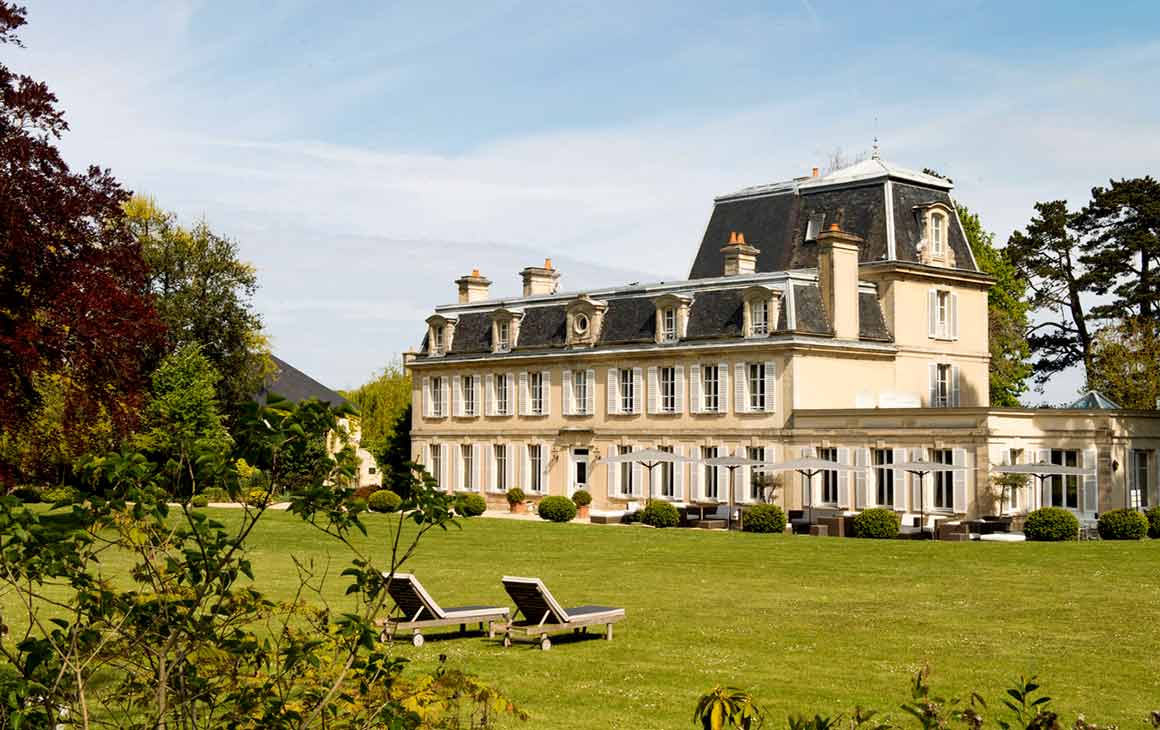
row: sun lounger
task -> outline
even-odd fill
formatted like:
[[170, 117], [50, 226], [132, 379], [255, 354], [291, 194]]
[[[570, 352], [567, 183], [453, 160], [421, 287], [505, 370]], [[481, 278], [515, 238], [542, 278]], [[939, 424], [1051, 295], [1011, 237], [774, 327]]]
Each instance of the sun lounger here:
[[[538, 636], [541, 649], [547, 650], [552, 646], [548, 634], [570, 631], [587, 633], [587, 626], [602, 625], [606, 626], [605, 638], [610, 641], [613, 636], [613, 624], [625, 618], [625, 609], [603, 606], [588, 605], [565, 609], [559, 603], [540, 579], [504, 576], [503, 583], [505, 589], [516, 605], [516, 611], [504, 628], [504, 647], [510, 646], [515, 633], [534, 639]], [[522, 619], [514, 621], [516, 615], [521, 615]]]
[[382, 641], [392, 640], [400, 632], [411, 632], [413, 645], [417, 647], [424, 645], [423, 629], [459, 624], [461, 631], [466, 631], [467, 624], [478, 623], [482, 632], [486, 623], [489, 638], [494, 636], [494, 624], [507, 625], [509, 618], [508, 607], [482, 606], [477, 605], [443, 608], [430, 596], [416, 577], [408, 573], [396, 573], [390, 581], [388, 592], [395, 604], [392, 615], [379, 622], [383, 629], [381, 636]]

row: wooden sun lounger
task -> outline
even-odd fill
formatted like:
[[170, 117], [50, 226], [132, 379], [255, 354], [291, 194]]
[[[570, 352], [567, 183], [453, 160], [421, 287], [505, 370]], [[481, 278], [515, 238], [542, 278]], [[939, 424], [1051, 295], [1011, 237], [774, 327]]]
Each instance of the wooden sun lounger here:
[[396, 573], [391, 580], [388, 591], [395, 604], [392, 614], [378, 623], [382, 628], [381, 641], [391, 641], [400, 632], [410, 632], [413, 645], [420, 648], [425, 640], [422, 633], [424, 629], [454, 625], [458, 624], [461, 632], [465, 632], [468, 624], [478, 623], [481, 632], [486, 624], [488, 636], [495, 637], [495, 624], [506, 625], [509, 621], [509, 611], [508, 607], [482, 606], [476, 605], [444, 608], [434, 601], [414, 575], [407, 573]]
[[540, 649], [547, 650], [552, 646], [548, 634], [569, 631], [586, 633], [589, 626], [604, 624], [606, 640], [613, 639], [613, 624], [625, 618], [625, 609], [605, 606], [588, 605], [565, 609], [560, 605], [540, 579], [504, 576], [503, 581], [505, 589], [516, 605], [516, 612], [512, 616], [522, 615], [522, 620], [510, 620], [504, 627], [504, 647], [511, 646], [514, 633], [533, 639], [539, 637]]

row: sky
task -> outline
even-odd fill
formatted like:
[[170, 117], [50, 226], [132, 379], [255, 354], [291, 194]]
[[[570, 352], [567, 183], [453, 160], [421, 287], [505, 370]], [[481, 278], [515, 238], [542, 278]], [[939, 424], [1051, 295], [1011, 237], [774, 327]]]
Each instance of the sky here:
[[[978, 213], [1000, 243], [1030, 220], [1035, 202], [1062, 198], [1080, 207], [1096, 184], [1160, 171], [1160, 2], [1019, 2], [648, 2], [280, 3], [26, 0], [29, 23], [21, 33], [26, 48], [0, 47], [4, 64], [50, 84], [72, 128], [60, 145], [69, 164], [109, 166], [125, 187], [152, 197], [187, 223], [200, 219], [238, 242], [241, 256], [258, 267], [261, 288], [255, 299], [276, 354], [335, 389], [356, 387], [421, 340], [426, 315], [456, 298], [454, 279], [477, 267], [493, 280], [494, 296], [519, 295], [519, 270], [552, 257], [566, 290], [686, 277], [717, 193], [806, 174], [840, 149], [850, 158], [868, 152], [877, 135], [883, 159], [912, 168], [932, 167], [955, 180], [954, 198]], [[1025, 399], [1028, 404], [1070, 401], [1082, 382], [1072, 371]]]

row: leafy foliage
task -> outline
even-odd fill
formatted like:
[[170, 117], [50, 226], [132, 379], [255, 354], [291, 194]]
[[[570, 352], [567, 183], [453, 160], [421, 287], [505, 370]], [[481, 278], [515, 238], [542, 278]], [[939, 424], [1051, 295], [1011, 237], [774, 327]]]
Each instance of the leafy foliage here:
[[[361, 424], [361, 441], [374, 456], [377, 464], [384, 474], [384, 484], [388, 484], [387, 475], [404, 470], [403, 465], [410, 460], [411, 400], [411, 379], [404, 369], [401, 360], [391, 363], [371, 381], [352, 391], [342, 391], [342, 395], [355, 404], [359, 411]], [[397, 484], [391, 484], [395, 491], [404, 495]]]
[[582, 489], [578, 489], [571, 496], [572, 501], [576, 504], [577, 507], [582, 507], [590, 505], [592, 501], [591, 494], [587, 491]]
[[1155, 539], [1160, 539], [1160, 506], [1150, 508], [1145, 514], [1149, 522], [1148, 536]]
[[1028, 540], [1037, 541], [1062, 541], [1078, 539], [1079, 523], [1075, 515], [1067, 509], [1056, 507], [1043, 507], [1030, 512], [1024, 521], [1023, 532]]
[[640, 520], [642, 524], [660, 528], [675, 527], [680, 524], [680, 514], [675, 506], [665, 500], [651, 500], [641, 512]]
[[997, 473], [992, 476], [991, 481], [998, 506], [998, 512], [1001, 516], [1007, 505], [1013, 503], [1018, 492], [1028, 486], [1030, 475], [1014, 473]]
[[736, 728], [740, 730], [756, 730], [764, 725], [764, 711], [754, 700], [750, 694], [736, 687], [726, 687], [718, 685], [699, 698], [693, 717], [693, 723], [706, 730], [725, 730], [729, 728]]
[[382, 489], [374, 492], [368, 497], [367, 502], [368, 506], [372, 511], [379, 512], [393, 512], [398, 510], [402, 502], [402, 498], [394, 492], [389, 490]]
[[518, 487], [513, 487], [508, 489], [505, 495], [506, 499], [510, 505], [515, 505], [524, 502], [526, 499], [526, 495], [522, 489]]
[[742, 521], [742, 531], [758, 533], [783, 533], [787, 522], [786, 514], [779, 505], [765, 503], [750, 506], [743, 514]]
[[538, 514], [542, 519], [554, 522], [567, 522], [575, 518], [578, 510], [572, 500], [562, 496], [547, 496], [540, 501], [538, 507]]
[[457, 514], [466, 517], [473, 517], [481, 515], [485, 512], [487, 507], [486, 500], [478, 494], [474, 493], [463, 493], [457, 495], [455, 501], [455, 510]]
[[1101, 513], [1098, 522], [1098, 531], [1102, 540], [1141, 540], [1147, 535], [1149, 528], [1149, 520], [1143, 513], [1132, 509], [1116, 509]]
[[900, 516], [892, 510], [884, 508], [873, 508], [862, 511], [852, 519], [852, 532], [855, 537], [881, 539], [892, 539], [898, 536], [900, 528]]
[[1152, 410], [1160, 397], [1160, 333], [1155, 320], [1135, 317], [1102, 328], [1096, 333], [1093, 345], [1092, 364], [1088, 376], [1088, 387], [1099, 391], [1124, 408]]

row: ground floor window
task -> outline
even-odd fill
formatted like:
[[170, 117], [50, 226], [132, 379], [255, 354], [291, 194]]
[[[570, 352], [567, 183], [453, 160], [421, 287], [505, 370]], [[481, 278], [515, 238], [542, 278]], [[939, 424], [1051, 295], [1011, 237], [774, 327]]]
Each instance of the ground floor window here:
[[[763, 501], [765, 495], [764, 482], [765, 473], [758, 467], [752, 467], [750, 477], [749, 496], [751, 500], [758, 501]], [[765, 447], [747, 447], [746, 455], [749, 460], [765, 461]]]
[[538, 493], [543, 491], [542, 446], [538, 444], [529, 444], [527, 448], [529, 461], [529, 491]]
[[[704, 484], [703, 493], [705, 498], [715, 500], [719, 499], [720, 491], [719, 493], [718, 471], [717, 467], [702, 464]], [[717, 447], [710, 446], [701, 448], [701, 455], [703, 460], [712, 459], [717, 457]]]
[[[933, 508], [937, 510], [953, 510], [953, 472], [942, 471], [933, 473], [934, 487]], [[948, 449], [931, 449], [930, 454], [930, 461], [943, 464], [953, 464], [952, 451]]]
[[507, 483], [507, 448], [505, 444], [494, 445], [495, 477], [495, 489], [498, 491], [506, 492], [509, 486]]
[[[674, 476], [675, 464], [671, 462], [663, 462], [656, 467], [659, 477], [659, 484], [660, 494], [662, 497], [671, 498], [675, 497], [675, 483]], [[657, 446], [658, 450], [664, 452], [669, 453], [673, 452], [673, 446]]]
[[587, 448], [575, 448], [573, 452], [574, 473], [573, 478], [573, 486], [574, 490], [588, 490], [588, 458], [589, 452]]
[[[1071, 509], [1078, 509], [1079, 477], [1075, 475], [1056, 475], [1051, 478], [1051, 487], [1050, 492], [1051, 506], [1064, 507]], [[1072, 450], [1052, 449], [1050, 458], [1052, 464], [1074, 467], [1078, 466], [1079, 450]]]
[[1134, 450], [1131, 452], [1132, 458], [1132, 466], [1130, 502], [1130, 507], [1141, 509], [1149, 506], [1148, 490], [1150, 466], [1149, 452], [1144, 450]]
[[[821, 483], [821, 502], [824, 504], [836, 504], [838, 501], [838, 475], [836, 470], [825, 470], [820, 473]], [[817, 458], [836, 462], [838, 458], [836, 448], [817, 448]]]
[[894, 470], [889, 466], [893, 464], [893, 449], [873, 449], [871, 454], [876, 486], [876, 505], [888, 507], [894, 505]]
[[430, 475], [434, 478], [436, 485], [442, 488], [443, 486], [441, 482], [442, 476], [442, 445], [430, 445]]
[[464, 444], [466, 445], [461, 445], [461, 488], [465, 490], [474, 490], [473, 473], [474, 462], [473, 455], [473, 446]]
[[[620, 490], [622, 495], [631, 495], [635, 494], [633, 479], [634, 466], [633, 462], [621, 462], [620, 469]], [[632, 446], [619, 446], [617, 451], [622, 455], [632, 453]]]

